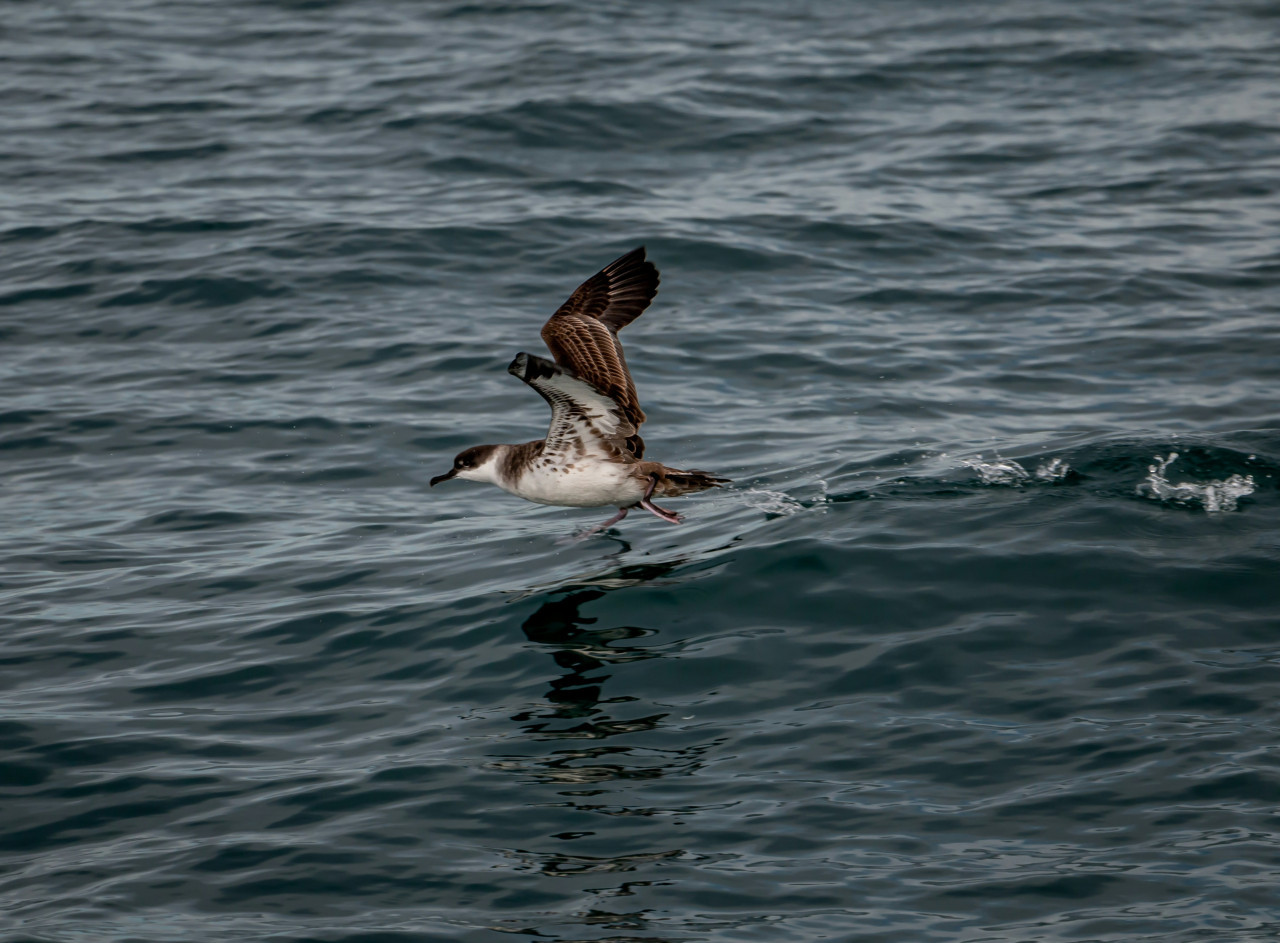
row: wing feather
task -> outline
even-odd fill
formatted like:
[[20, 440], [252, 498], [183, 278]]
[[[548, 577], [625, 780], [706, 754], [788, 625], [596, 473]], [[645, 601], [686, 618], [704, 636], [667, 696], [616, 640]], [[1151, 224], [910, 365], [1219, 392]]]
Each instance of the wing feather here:
[[639, 458], [643, 453], [643, 442], [636, 433], [645, 420], [617, 333], [645, 310], [656, 293], [659, 279], [656, 267], [644, 257], [646, 249], [642, 246], [618, 258], [582, 284], [544, 325], [541, 335], [557, 364], [615, 402], [620, 414], [634, 427], [629, 448]]

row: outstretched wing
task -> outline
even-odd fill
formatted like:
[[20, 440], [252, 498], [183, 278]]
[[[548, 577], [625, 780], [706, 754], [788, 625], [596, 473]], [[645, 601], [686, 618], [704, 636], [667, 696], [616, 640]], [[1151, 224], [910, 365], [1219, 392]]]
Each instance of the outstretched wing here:
[[617, 402], [549, 360], [522, 352], [509, 364], [508, 371], [536, 390], [551, 406], [552, 418], [543, 449], [543, 455], [568, 457], [589, 455], [628, 463], [634, 461], [627, 439], [635, 437], [635, 428], [622, 413]]
[[541, 336], [559, 366], [615, 402], [617, 410], [634, 428], [629, 449], [639, 458], [643, 453], [643, 443], [635, 433], [645, 420], [617, 333], [645, 310], [656, 293], [659, 282], [657, 268], [645, 259], [645, 250], [642, 246], [618, 258], [580, 286], [544, 325]]

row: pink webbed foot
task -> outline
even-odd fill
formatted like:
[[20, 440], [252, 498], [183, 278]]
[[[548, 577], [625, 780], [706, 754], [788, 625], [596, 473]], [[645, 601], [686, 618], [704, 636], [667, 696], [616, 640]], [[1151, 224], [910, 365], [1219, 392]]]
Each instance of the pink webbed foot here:
[[648, 499], [644, 499], [639, 502], [639, 506], [665, 521], [674, 524], [684, 523], [681, 514], [661, 508], [653, 504]]

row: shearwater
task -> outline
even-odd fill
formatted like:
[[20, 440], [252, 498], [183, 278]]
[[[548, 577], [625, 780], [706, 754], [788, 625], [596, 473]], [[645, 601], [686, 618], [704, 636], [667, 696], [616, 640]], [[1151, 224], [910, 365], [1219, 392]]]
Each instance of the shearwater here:
[[431, 479], [430, 486], [455, 478], [492, 483], [517, 496], [538, 504], [573, 507], [618, 507], [617, 514], [587, 532], [595, 534], [621, 521], [637, 506], [670, 523], [682, 523], [682, 516], [652, 503], [653, 497], [668, 498], [699, 492], [731, 481], [697, 469], [683, 470], [643, 459], [645, 446], [638, 429], [645, 420], [617, 333], [641, 315], [656, 294], [659, 278], [642, 245], [612, 262], [580, 286], [543, 326], [541, 334], [555, 361], [520, 352], [507, 370], [533, 388], [551, 405], [552, 417], [546, 438], [525, 443], [474, 446], [458, 454], [449, 472]]

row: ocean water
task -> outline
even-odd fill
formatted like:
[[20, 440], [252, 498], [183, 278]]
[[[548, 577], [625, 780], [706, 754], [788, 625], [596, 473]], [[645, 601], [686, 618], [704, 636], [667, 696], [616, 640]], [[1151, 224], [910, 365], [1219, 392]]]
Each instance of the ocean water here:
[[[751, 941], [1260, 941], [1280, 939], [1280, 21], [1273, 2], [735, 2], [72, 1], [6, 4], [0, 44], [0, 940], [48, 943], [186, 941], [747, 943]], [[571, 540], [611, 511], [539, 508], [475, 483], [426, 488], [463, 446], [541, 437], [547, 408], [504, 368], [578, 282], [640, 243], [663, 274], [655, 304], [622, 335], [646, 412], [649, 456], [733, 477], [727, 489], [675, 501], [683, 526], [636, 513], [606, 535]]]

